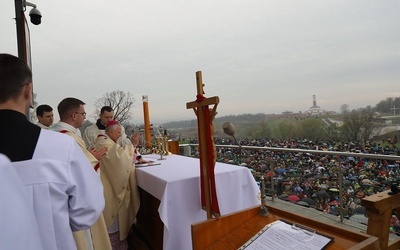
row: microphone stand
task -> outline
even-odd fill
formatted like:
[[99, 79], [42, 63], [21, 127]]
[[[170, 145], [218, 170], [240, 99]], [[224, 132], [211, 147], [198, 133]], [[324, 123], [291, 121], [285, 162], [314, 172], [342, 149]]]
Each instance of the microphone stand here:
[[264, 217], [268, 215], [270, 213], [266, 205], [266, 199], [265, 188], [265, 184], [264, 175], [262, 175], [261, 180], [261, 205], [259, 213], [259, 215]]
[[[265, 183], [264, 176], [264, 175], [262, 175], [261, 180], [261, 205], [259, 213], [260, 216], [266, 216], [270, 213], [266, 205]], [[235, 127], [229, 122], [224, 122], [222, 128], [223, 126], [223, 129], [224, 133], [232, 137], [233, 137], [234, 141], [245, 154], [245, 155], [249, 155], [247, 151], [240, 145], [235, 136]], [[274, 193], [274, 191], [271, 192]], [[272, 196], [274, 195], [273, 193]]]
[[249, 155], [247, 151], [243, 148], [237, 140], [235, 136], [233, 134], [232, 136], [234, 140], [234, 141], [244, 153], [245, 155]]

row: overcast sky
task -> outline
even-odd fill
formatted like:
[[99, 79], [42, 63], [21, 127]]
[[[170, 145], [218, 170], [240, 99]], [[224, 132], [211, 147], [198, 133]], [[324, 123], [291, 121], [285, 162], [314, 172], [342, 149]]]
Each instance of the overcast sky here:
[[[400, 0], [321, 1], [281, 0], [277, 1], [259, 0], [180, 0], [152, 0], [148, 1], [122, 0], [107, 1], [103, 0], [31, 0], [37, 5], [43, 16], [41, 26], [30, 25], [34, 86], [38, 104], [48, 104], [55, 108], [64, 97], [77, 97], [87, 103], [86, 111], [93, 114], [95, 101], [106, 93], [115, 90], [130, 92], [135, 97], [134, 124], [143, 123], [142, 95], [149, 95], [150, 122], [157, 123], [176, 120], [195, 119], [194, 111], [186, 109], [186, 103], [196, 100], [196, 71], [203, 71], [205, 97], [219, 96], [218, 116], [248, 113], [280, 113], [284, 111], [306, 111], [312, 104], [312, 95], [317, 95], [317, 104], [326, 110], [339, 111], [342, 104], [348, 104], [351, 109], [373, 105], [383, 99], [400, 96]], [[0, 52], [17, 55], [14, 0], [1, 0], [0, 17]], [[27, 18], [31, 8], [27, 7]]]

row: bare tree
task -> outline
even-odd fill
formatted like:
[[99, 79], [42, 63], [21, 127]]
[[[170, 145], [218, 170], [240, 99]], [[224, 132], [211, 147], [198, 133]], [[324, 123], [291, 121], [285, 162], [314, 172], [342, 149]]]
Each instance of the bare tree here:
[[118, 90], [114, 90], [105, 94], [100, 98], [96, 100], [95, 105], [96, 111], [98, 115], [100, 113], [100, 109], [104, 106], [111, 106], [114, 111], [114, 119], [118, 121], [122, 124], [127, 123], [132, 117], [131, 108], [132, 110], [135, 100], [131, 93]]
[[349, 140], [356, 141], [365, 141], [369, 139], [372, 134], [373, 130], [380, 126], [374, 111], [370, 106], [365, 108], [361, 108], [357, 110], [353, 110], [344, 114], [344, 123], [342, 127], [342, 132], [345, 137]]
[[349, 105], [347, 104], [342, 104], [340, 108], [340, 114], [347, 114], [349, 111]]

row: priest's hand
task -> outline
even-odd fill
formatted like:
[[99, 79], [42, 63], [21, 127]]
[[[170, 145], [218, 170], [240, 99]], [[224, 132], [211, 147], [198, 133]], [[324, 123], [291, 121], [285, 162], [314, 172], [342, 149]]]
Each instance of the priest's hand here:
[[105, 147], [98, 149], [92, 148], [89, 150], [92, 155], [98, 160], [101, 160], [107, 153], [108, 152], [108, 148], [106, 147]]
[[139, 132], [135, 132], [134, 134], [133, 132], [131, 139], [132, 145], [136, 147], [138, 145], [141, 138], [141, 136]]

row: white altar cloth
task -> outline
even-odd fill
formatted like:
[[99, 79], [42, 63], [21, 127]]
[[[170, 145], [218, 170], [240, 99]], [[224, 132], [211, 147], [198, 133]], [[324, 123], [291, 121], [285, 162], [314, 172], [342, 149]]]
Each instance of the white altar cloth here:
[[[164, 156], [166, 160], [160, 160], [161, 165], [138, 168], [136, 169], [137, 175], [138, 185], [143, 189], [161, 201], [160, 206], [158, 209], [160, 217], [164, 224], [163, 250], [185, 250], [192, 249], [191, 230], [191, 224], [206, 220], [207, 216], [205, 211], [201, 209], [200, 192], [200, 164], [199, 159], [175, 155]], [[252, 207], [260, 204], [258, 187], [253, 177], [248, 168], [239, 166], [221, 163], [216, 163], [215, 170], [215, 174], [217, 194], [221, 215], [227, 214]], [[144, 159], [156, 160], [160, 155], [144, 155]]]

